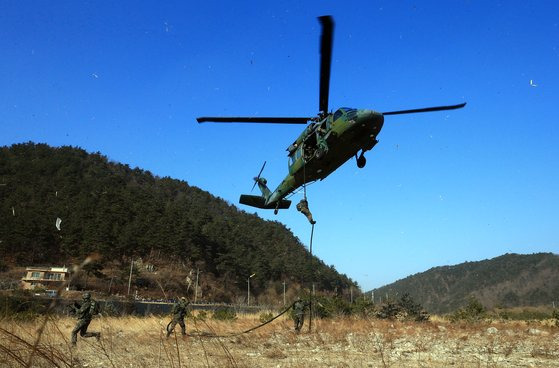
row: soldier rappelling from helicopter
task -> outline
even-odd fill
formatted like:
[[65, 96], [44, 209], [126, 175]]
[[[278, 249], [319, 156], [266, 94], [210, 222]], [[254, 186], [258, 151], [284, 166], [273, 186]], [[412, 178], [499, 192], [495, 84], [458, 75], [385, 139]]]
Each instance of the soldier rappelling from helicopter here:
[[316, 222], [313, 218], [312, 214], [309, 209], [308, 204], [306, 197], [305, 197], [296, 205], [296, 209], [307, 217], [308, 221], [313, 225], [317, 223]]

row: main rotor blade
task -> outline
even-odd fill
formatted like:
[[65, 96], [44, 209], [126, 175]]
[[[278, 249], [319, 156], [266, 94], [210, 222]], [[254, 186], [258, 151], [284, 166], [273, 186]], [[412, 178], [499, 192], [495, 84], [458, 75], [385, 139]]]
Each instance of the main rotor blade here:
[[333, 37], [333, 32], [334, 24], [332, 16], [322, 16], [318, 18], [322, 26], [322, 32], [320, 44], [320, 80], [319, 103], [319, 111], [326, 113], [328, 112], [329, 88], [331, 64]]
[[310, 117], [199, 117], [196, 119], [198, 123], [209, 122], [230, 123], [228, 122], [237, 123], [261, 123], [284, 124], [307, 124], [308, 121], [314, 119]]
[[466, 105], [466, 103], [462, 103], [462, 104], [446, 106], [431, 107], [425, 108], [407, 110], [403, 110], [387, 112], [384, 112], [381, 114], [386, 115], [391, 115], [404, 114], [417, 113], [428, 112], [446, 110], [451, 110], [455, 109], [462, 108]]

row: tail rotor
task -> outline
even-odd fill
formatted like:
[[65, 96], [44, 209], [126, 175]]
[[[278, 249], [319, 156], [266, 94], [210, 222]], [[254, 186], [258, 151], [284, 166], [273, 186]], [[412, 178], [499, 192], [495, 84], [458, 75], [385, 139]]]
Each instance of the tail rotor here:
[[262, 173], [266, 164], [266, 161], [265, 161], [258, 175], [256, 175], [258, 176], [253, 178], [255, 182], [251, 190], [251, 192], [253, 191], [256, 185], [259, 181]]

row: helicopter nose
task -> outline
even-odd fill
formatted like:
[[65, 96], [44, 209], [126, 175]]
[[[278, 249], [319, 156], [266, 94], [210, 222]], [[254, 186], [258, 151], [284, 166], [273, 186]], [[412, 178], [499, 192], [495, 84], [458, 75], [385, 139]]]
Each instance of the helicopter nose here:
[[358, 113], [358, 122], [366, 123], [367, 122], [372, 120], [374, 115], [374, 111], [365, 109], [364, 110], [360, 110]]
[[384, 118], [382, 114], [373, 110], [364, 109], [359, 111], [357, 119], [357, 122], [363, 125], [369, 126], [373, 131], [378, 132], [382, 127], [384, 120]]

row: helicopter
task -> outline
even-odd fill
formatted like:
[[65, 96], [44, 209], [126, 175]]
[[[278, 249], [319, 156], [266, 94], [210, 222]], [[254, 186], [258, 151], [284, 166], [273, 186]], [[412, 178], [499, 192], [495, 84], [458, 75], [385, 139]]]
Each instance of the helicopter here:
[[463, 108], [467, 103], [452, 105], [383, 112], [379, 112], [369, 109], [359, 109], [342, 107], [333, 112], [329, 112], [329, 89], [334, 22], [330, 15], [318, 17], [322, 30], [320, 41], [319, 112], [315, 117], [197, 117], [198, 123], [210, 122], [229, 123], [307, 124], [306, 128], [288, 147], [288, 174], [273, 192], [268, 188], [266, 179], [262, 175], [266, 162], [262, 167], [258, 175], [254, 179], [253, 189], [257, 184], [261, 192], [261, 196], [242, 194], [238, 203], [262, 209], [273, 209], [276, 215], [279, 209], [288, 209], [292, 203], [286, 197], [302, 186], [315, 181], [324, 179], [351, 158], [355, 157], [358, 168], [363, 168], [366, 164], [364, 153], [372, 149], [378, 143], [377, 136], [384, 125], [384, 116], [450, 110]]

